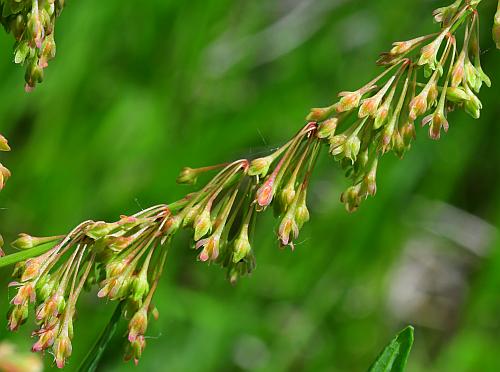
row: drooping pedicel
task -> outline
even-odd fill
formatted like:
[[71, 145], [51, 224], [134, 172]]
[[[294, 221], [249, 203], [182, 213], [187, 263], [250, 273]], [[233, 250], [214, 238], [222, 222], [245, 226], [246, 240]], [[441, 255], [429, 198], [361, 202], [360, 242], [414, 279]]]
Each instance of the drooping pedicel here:
[[[32, 347], [35, 352], [51, 349], [58, 366], [63, 367], [72, 350], [73, 323], [78, 298], [83, 288], [98, 287], [97, 295], [120, 303], [124, 316], [129, 322], [127, 359], [139, 360], [146, 343], [145, 337], [149, 315], [158, 316], [152, 302], [172, 238], [180, 228], [192, 229], [193, 247], [199, 251], [198, 260], [224, 266], [231, 283], [255, 268], [255, 259], [251, 240], [258, 216], [269, 207], [273, 209], [279, 221], [276, 233], [279, 245], [293, 247], [301, 228], [309, 219], [309, 211], [306, 204], [308, 188], [317, 158], [324, 144], [352, 181], [352, 185], [342, 194], [341, 199], [348, 211], [355, 211], [364, 199], [376, 193], [376, 177], [379, 159], [390, 151], [402, 158], [416, 136], [415, 121], [428, 126], [429, 137], [437, 140], [443, 131], [450, 130], [447, 115], [453, 109], [462, 108], [475, 119], [480, 115], [481, 103], [476, 95], [484, 83], [489, 86], [490, 81], [481, 68], [479, 46], [477, 1], [457, 1], [450, 6], [434, 11], [435, 20], [442, 25], [438, 32], [395, 44], [390, 51], [382, 54], [378, 62], [386, 69], [371, 81], [354, 91], [340, 93], [338, 101], [327, 107], [313, 109], [307, 118], [308, 122], [286, 144], [267, 156], [252, 160], [245, 159], [203, 168], [184, 168], [177, 179], [179, 183], [195, 184], [201, 174], [219, 170], [204, 186], [171, 204], [155, 206], [112, 223], [86, 221], [65, 236], [38, 238], [23, 234], [12, 244], [19, 249], [37, 249], [30, 259], [17, 263], [14, 274], [17, 293], [12, 300], [9, 316], [9, 329], [15, 330], [26, 321], [30, 304], [34, 304], [38, 330], [33, 333], [39, 338]], [[454, 35], [461, 29], [464, 33], [464, 44], [458, 45]]]

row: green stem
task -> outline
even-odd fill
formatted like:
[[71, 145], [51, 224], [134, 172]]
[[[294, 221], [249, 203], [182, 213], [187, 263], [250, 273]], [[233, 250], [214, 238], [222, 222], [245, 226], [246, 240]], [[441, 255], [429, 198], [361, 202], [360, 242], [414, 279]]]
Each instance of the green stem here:
[[17, 263], [18, 262], [26, 260], [33, 257], [38, 256], [48, 251], [55, 246], [54, 242], [50, 242], [30, 249], [25, 251], [22, 251], [5, 256], [0, 258], [0, 268]]
[[108, 344], [116, 331], [121, 315], [124, 304], [124, 301], [121, 301], [117, 306], [111, 318], [103, 332], [93, 347], [87, 355], [81, 364], [78, 370], [80, 372], [94, 372], [97, 368], [100, 360], [104, 353]]

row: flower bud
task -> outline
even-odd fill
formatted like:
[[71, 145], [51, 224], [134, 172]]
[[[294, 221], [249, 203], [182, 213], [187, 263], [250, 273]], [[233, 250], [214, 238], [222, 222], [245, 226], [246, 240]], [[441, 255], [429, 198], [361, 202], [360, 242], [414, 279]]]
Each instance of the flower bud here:
[[475, 119], [478, 119], [480, 116], [480, 111], [482, 108], [482, 104], [481, 102], [475, 94], [470, 90], [468, 86], [465, 89], [467, 95], [468, 95], [469, 99], [465, 101], [464, 108], [466, 112], [467, 113]]
[[0, 151], [10, 151], [11, 149], [6, 138], [2, 135], [0, 133]]
[[448, 121], [447, 121], [445, 116], [442, 110], [436, 110], [434, 113], [426, 117], [422, 120], [422, 126], [429, 124], [429, 136], [431, 139], [438, 140], [440, 137], [440, 133], [442, 127], [446, 133], [449, 127]]
[[194, 205], [196, 206], [189, 207], [184, 217], [182, 222], [182, 226], [185, 227], [192, 225], [194, 223], [195, 219], [199, 212], [200, 206], [201, 205]]
[[257, 202], [260, 207], [266, 207], [272, 202], [274, 194], [274, 181], [275, 181], [274, 177], [269, 177], [266, 181], [256, 192]]
[[299, 233], [299, 229], [297, 223], [295, 219], [295, 214], [287, 213], [282, 220], [279, 227], [278, 231], [278, 235], [281, 245], [285, 246], [290, 245], [293, 250], [293, 245], [292, 241], [298, 237]]
[[195, 184], [197, 180], [197, 172], [192, 168], [188, 167], [184, 167], [181, 171], [179, 175], [176, 180], [177, 183], [182, 184]]
[[271, 155], [269, 156], [255, 159], [251, 161], [248, 173], [251, 176], [256, 176], [265, 177], [267, 174], [272, 163], [274, 159]]
[[10, 244], [15, 248], [24, 250], [29, 249], [39, 246], [43, 244], [49, 243], [61, 239], [57, 236], [45, 237], [34, 237], [24, 233], [20, 233], [18, 239]]
[[410, 103], [409, 109], [410, 111], [409, 116], [411, 120], [415, 120], [418, 116], [422, 115], [427, 111], [428, 103], [428, 99], [429, 87], [428, 89], [427, 87], [423, 89], [421, 93], [413, 98]]
[[345, 134], [339, 134], [341, 135], [336, 135], [330, 138], [330, 152], [333, 156], [338, 155], [344, 152], [345, 144], [348, 138]]
[[194, 229], [195, 229], [194, 234], [194, 240], [197, 241], [207, 234], [211, 229], [212, 227], [210, 212], [209, 208], [205, 207], [201, 213], [195, 218]]
[[210, 260], [215, 261], [219, 254], [219, 250], [220, 236], [216, 233], [207, 238], [198, 241], [196, 245], [196, 250], [203, 246], [203, 249], [199, 256], [199, 259], [204, 262]]
[[0, 163], [0, 190], [2, 190], [5, 185], [6, 181], [10, 178], [11, 174], [9, 170]]
[[341, 194], [341, 200], [345, 205], [346, 210], [351, 213], [357, 210], [361, 202], [361, 199], [359, 195], [360, 187], [359, 183], [358, 185], [353, 186], [349, 187], [346, 191]]
[[62, 331], [57, 337], [54, 343], [53, 347], [56, 364], [58, 368], [64, 368], [66, 361], [66, 359], [70, 357], [72, 353], [72, 346], [71, 341], [66, 331]]
[[146, 295], [149, 291], [149, 285], [147, 277], [147, 272], [141, 270], [140, 274], [133, 279], [131, 287], [131, 297], [133, 301], [138, 302], [142, 301], [142, 300]]
[[19, 327], [21, 325], [25, 323], [28, 317], [28, 303], [22, 303], [24, 304], [14, 306], [10, 308], [8, 316], [8, 327], [10, 331], [16, 331]]
[[457, 103], [461, 103], [466, 101], [470, 98], [469, 97], [465, 91], [465, 90], [459, 87], [448, 87], [446, 91], [446, 99], [450, 101], [451, 102]]
[[280, 197], [283, 209], [287, 209], [289, 205], [290, 206], [293, 201], [295, 197], [296, 193], [293, 180], [291, 180], [280, 193]]
[[112, 231], [116, 229], [119, 225], [118, 223], [107, 223], [100, 221], [101, 222], [96, 222], [91, 225], [86, 229], [85, 234], [89, 237], [95, 240], [96, 240], [110, 234]]
[[343, 92], [339, 93], [339, 97], [342, 97], [337, 105], [336, 110], [337, 108], [337, 112], [344, 112], [349, 111], [359, 106], [362, 95], [359, 90], [358, 91], [350, 92]]
[[331, 114], [335, 112], [336, 106], [332, 105], [327, 107], [321, 108], [312, 108], [305, 120], [308, 121], [314, 121], [318, 122], [327, 119]]
[[234, 244], [234, 248], [232, 260], [233, 263], [236, 263], [244, 259], [251, 251], [251, 246], [249, 242], [248, 235], [248, 228], [246, 224], [241, 230], [240, 234], [235, 240]]
[[305, 196], [306, 195], [302, 196], [300, 201], [296, 209], [295, 215], [295, 219], [297, 223], [298, 228], [300, 229], [305, 223], [309, 221], [310, 217], [309, 211], [306, 204]]
[[462, 51], [459, 56], [453, 68], [451, 75], [451, 87], [457, 87], [463, 81], [465, 65], [464, 66], [465, 60], [465, 51]]
[[347, 140], [344, 147], [344, 154], [346, 158], [351, 159], [353, 165], [355, 161], [360, 150], [361, 145], [361, 141], [357, 135], [353, 134]]
[[322, 122], [319, 126], [317, 133], [317, 137], [322, 139], [325, 138], [329, 138], [335, 135], [335, 131], [339, 121], [337, 117], [333, 118], [329, 119]]
[[148, 323], [148, 317], [147, 310], [143, 305], [134, 315], [130, 321], [128, 325], [128, 331], [129, 329], [128, 338], [129, 342], [134, 342], [138, 336], [143, 336], [146, 331]]

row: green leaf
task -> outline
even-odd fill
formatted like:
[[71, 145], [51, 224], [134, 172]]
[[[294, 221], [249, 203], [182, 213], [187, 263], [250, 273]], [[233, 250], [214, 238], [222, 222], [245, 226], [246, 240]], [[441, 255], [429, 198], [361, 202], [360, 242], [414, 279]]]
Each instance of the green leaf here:
[[414, 330], [412, 326], [409, 326], [404, 329], [384, 348], [370, 368], [368, 372], [403, 372], [405, 369], [410, 351], [414, 340]]
[[109, 342], [113, 336], [120, 320], [123, 307], [125, 301], [121, 301], [117, 306], [111, 318], [103, 332], [93, 347], [89, 352], [83, 361], [78, 370], [78, 371], [83, 372], [94, 372], [97, 368], [100, 360], [104, 353]]
[[54, 247], [54, 242], [43, 244], [33, 248], [26, 250], [14, 253], [0, 258], [0, 268], [6, 266], [17, 263], [42, 254]]

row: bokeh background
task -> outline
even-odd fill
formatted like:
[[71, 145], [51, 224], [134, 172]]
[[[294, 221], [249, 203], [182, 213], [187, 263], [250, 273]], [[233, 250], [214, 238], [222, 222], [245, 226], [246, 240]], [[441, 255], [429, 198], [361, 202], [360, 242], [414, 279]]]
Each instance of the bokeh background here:
[[[189, 190], [174, 183], [181, 166], [202, 166], [245, 156], [257, 156], [284, 142], [300, 127], [309, 108], [331, 103], [338, 91], [356, 89], [377, 73], [373, 60], [393, 42], [432, 32], [431, 10], [448, 1], [380, 0], [274, 0], [146, 1], [69, 1], [56, 26], [57, 56], [46, 71], [46, 81], [29, 94], [23, 92], [23, 69], [11, 63], [11, 37], [0, 31], [0, 130], [10, 141], [13, 151], [1, 157], [14, 175], [0, 195], [0, 231], [9, 242], [21, 231], [44, 236], [64, 233], [84, 219], [111, 220], [149, 206], [175, 200]], [[185, 235], [175, 240], [156, 300], [161, 318], [150, 325], [148, 345], [138, 367], [122, 362], [123, 331], [116, 333], [101, 365], [101, 371], [216, 371], [245, 370], [364, 371], [391, 337], [408, 323], [416, 326], [416, 339], [408, 371], [500, 371], [500, 186], [500, 68], [500, 52], [494, 49], [490, 32], [496, 1], [484, 0], [481, 11], [483, 66], [495, 84], [481, 93], [484, 109], [478, 122], [459, 111], [450, 115], [451, 130], [438, 142], [430, 141], [421, 129], [413, 149], [402, 162], [391, 155], [385, 157], [378, 174], [378, 196], [365, 202], [356, 214], [346, 214], [338, 196], [348, 183], [331, 158], [324, 153], [314, 177], [310, 199], [312, 221], [304, 228], [295, 252], [278, 250], [273, 216], [263, 215], [255, 240], [257, 270], [232, 288], [219, 268], [200, 264]], [[67, 369], [75, 370], [109, 318], [115, 304], [103, 303], [92, 293], [81, 297], [75, 327], [74, 352]], [[15, 335], [0, 327], [0, 340], [13, 342], [22, 351], [30, 350], [30, 323]], [[0, 313], [7, 313], [10, 267], [0, 270]], [[54, 369], [49, 355], [45, 359], [45, 369]]]

